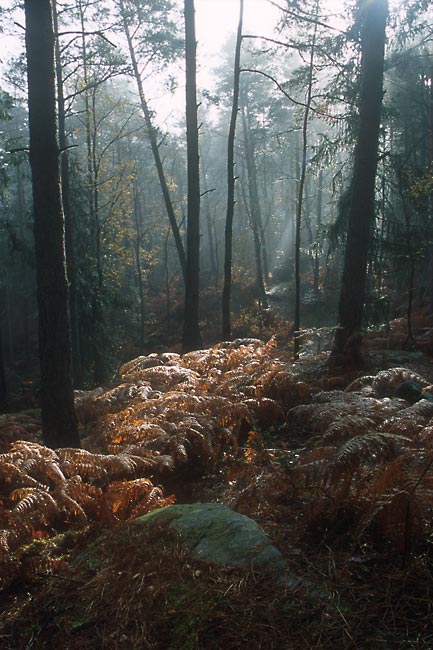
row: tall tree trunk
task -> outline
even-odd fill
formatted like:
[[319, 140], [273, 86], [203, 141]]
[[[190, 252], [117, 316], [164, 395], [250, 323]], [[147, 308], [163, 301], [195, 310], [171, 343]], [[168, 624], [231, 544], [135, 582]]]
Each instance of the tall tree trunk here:
[[250, 125], [247, 121], [245, 97], [242, 101], [241, 113], [244, 136], [245, 158], [248, 181], [249, 213], [253, 237], [256, 267], [256, 283], [259, 302], [262, 308], [267, 309], [268, 304], [265, 287], [263, 268], [262, 249], [262, 244], [260, 236], [260, 222], [261, 218], [256, 173], [256, 168], [254, 154], [254, 147], [251, 140]]
[[185, 16], [185, 46], [186, 68], [186, 108], [187, 142], [188, 194], [187, 227], [187, 252], [184, 323], [183, 338], [183, 351], [187, 352], [201, 347], [202, 343], [199, 325], [199, 267], [200, 245], [200, 192], [199, 147], [197, 110], [196, 87], [196, 51], [195, 16], [194, 0], [185, 0], [184, 4]]
[[[31, 325], [31, 316], [33, 309], [31, 294], [33, 294], [32, 290], [27, 289], [23, 297], [22, 314], [22, 325], [23, 355], [26, 363], [30, 365], [34, 351], [32, 344]], [[16, 168], [16, 207], [18, 216], [19, 234], [21, 241], [26, 241], [27, 217], [28, 212], [26, 202], [26, 198], [24, 190], [23, 174], [22, 165], [19, 163]], [[21, 277], [20, 282], [26, 287], [32, 287], [34, 279], [34, 271], [30, 266], [28, 260], [25, 255], [21, 255]], [[14, 359], [13, 353], [10, 359]], [[11, 329], [8, 325], [8, 331]]]
[[170, 230], [171, 229], [167, 228], [167, 232], [165, 237], [164, 246], [164, 277], [165, 281], [166, 303], [166, 322], [167, 324], [166, 331], [168, 337], [171, 333], [171, 302], [170, 287], [169, 264], [169, 245], [168, 247], [169, 240]]
[[107, 365], [106, 356], [108, 340], [106, 336], [104, 306], [104, 276], [101, 246], [102, 238], [102, 229], [100, 205], [99, 178], [99, 165], [97, 152], [98, 142], [98, 128], [96, 112], [96, 86], [92, 91], [92, 105], [90, 111], [90, 134], [91, 142], [89, 163], [91, 171], [91, 193], [93, 221], [93, 229], [96, 270], [96, 283], [93, 296], [92, 311], [95, 329], [94, 348], [94, 380], [97, 384], [105, 382], [107, 376]]
[[167, 214], [173, 235], [185, 285], [187, 272], [186, 265], [186, 258], [181, 236], [164, 171], [155, 129], [152, 123], [151, 113], [148, 106], [145, 95], [137, 59], [131, 34], [123, 1], [120, 0], [120, 6], [122, 17], [124, 31], [127, 41], [130, 58], [133, 72], [139, 94], [140, 103], [155, 164], [162, 193]]
[[[293, 329], [294, 333], [294, 359], [299, 359], [300, 339], [301, 293], [300, 268], [301, 229], [302, 221], [302, 212], [306, 175], [306, 171], [308, 140], [308, 124], [311, 108], [313, 80], [313, 68], [316, 46], [317, 22], [315, 22], [312, 42], [310, 52], [310, 56], [305, 106], [302, 129], [302, 144], [301, 149], [302, 157], [296, 210], [295, 231], [295, 297]], [[318, 11], [318, 3], [316, 3], [316, 16]]]
[[[72, 365], [74, 385], [79, 387], [82, 383], [82, 371], [77, 304], [77, 271], [74, 252], [73, 229], [73, 220], [70, 202], [70, 186], [69, 159], [67, 147], [65, 107], [63, 83], [63, 72], [59, 40], [57, 36], [55, 43], [56, 76], [57, 84], [58, 128], [61, 157], [60, 163], [61, 175], [62, 201], [65, 224], [65, 242], [67, 274], [69, 285], [69, 300], [72, 348]], [[52, 0], [53, 14], [53, 24], [56, 35], [58, 33], [57, 4], [56, 0]]]
[[365, 295], [368, 254], [375, 211], [375, 182], [377, 166], [379, 132], [382, 106], [385, 33], [388, 10], [387, 0], [362, 0], [361, 5], [364, 12], [364, 22], [362, 36], [361, 85], [358, 134], [354, 157], [354, 165], [351, 189], [351, 200], [338, 314], [338, 323], [331, 362], [356, 365], [363, 364], [360, 347]]
[[7, 410], [8, 402], [8, 394], [6, 378], [5, 363], [3, 349], [3, 342], [2, 329], [0, 325], [0, 412]]
[[93, 243], [93, 250], [95, 257], [96, 282], [92, 288], [91, 308], [92, 312], [92, 330], [93, 379], [96, 384], [102, 383], [106, 378], [106, 372], [104, 335], [103, 292], [103, 282], [102, 263], [100, 250], [101, 236], [101, 230], [99, 210], [99, 197], [96, 156], [97, 132], [95, 110], [95, 98], [96, 88], [92, 88], [93, 96], [90, 95], [89, 65], [86, 40], [85, 13], [82, 0], [79, 0], [78, 6], [80, 13], [82, 54], [84, 90], [86, 143], [87, 173], [87, 183], [91, 236]]
[[316, 239], [314, 253], [313, 287], [315, 297], [318, 298], [319, 294], [320, 259], [319, 250], [319, 237], [322, 224], [323, 198], [323, 171], [321, 168], [319, 172], [318, 183], [317, 206], [316, 235]]
[[[428, 167], [432, 173], [433, 167], [433, 65], [430, 69], [429, 88], [429, 95], [428, 100], [429, 104], [428, 123]], [[433, 313], [433, 247], [431, 247], [430, 254], [431, 261], [430, 294], [430, 312]], [[433, 189], [431, 188], [429, 193], [428, 204], [430, 228], [433, 228]]]
[[55, 67], [54, 60], [54, 35], [50, 0], [25, 0], [26, 36], [30, 145], [30, 161], [32, 176], [37, 287], [39, 314], [39, 347], [41, 371], [41, 399], [43, 434], [44, 443], [51, 447], [80, 446], [74, 403], [71, 366], [72, 362], [64, 239], [64, 221], [61, 202], [59, 155], [56, 128]]
[[234, 147], [236, 128], [236, 124], [239, 107], [240, 63], [242, 36], [244, 0], [240, 0], [239, 18], [235, 51], [233, 92], [232, 106], [229, 130], [227, 164], [227, 204], [225, 230], [224, 284], [222, 298], [222, 334], [224, 340], [230, 340], [231, 334], [230, 302], [231, 296], [232, 279], [233, 235], [233, 223], [235, 199], [235, 179], [234, 168], [235, 164], [234, 155]]
[[135, 234], [134, 251], [137, 275], [137, 281], [139, 293], [140, 312], [139, 325], [140, 329], [139, 334], [139, 346], [140, 354], [144, 354], [145, 340], [145, 301], [143, 281], [143, 271], [141, 259], [141, 248], [143, 236], [142, 229], [142, 208], [138, 189], [136, 184], [134, 181], [133, 193], [134, 191], [134, 218]]
[[[206, 225], [209, 257], [209, 269], [212, 277], [215, 278], [215, 283], [218, 284], [217, 268], [215, 239], [214, 234], [214, 226], [210, 208], [209, 201], [206, 199], [204, 206], [204, 213]], [[201, 174], [207, 186], [207, 174], [203, 162], [203, 157], [200, 155]]]

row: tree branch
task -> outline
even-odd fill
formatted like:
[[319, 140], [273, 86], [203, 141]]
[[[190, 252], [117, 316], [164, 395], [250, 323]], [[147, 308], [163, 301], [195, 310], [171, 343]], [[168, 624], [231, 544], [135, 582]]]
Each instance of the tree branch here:
[[[261, 75], [270, 80], [275, 84], [282, 94], [294, 104], [301, 107], [306, 108], [307, 104], [303, 102], [296, 100], [290, 95], [289, 95], [278, 81], [273, 77], [269, 74], [259, 70], [247, 68], [242, 68], [239, 72], [248, 72], [255, 73]], [[309, 110], [321, 117], [327, 117], [331, 119], [335, 119], [335, 116], [323, 112], [323, 110], [318, 110], [310, 105]]]
[[241, 36], [244, 39], [257, 39], [262, 40], [273, 43], [277, 45], [282, 46], [288, 49], [293, 49], [297, 51], [299, 50], [299, 47], [292, 44], [274, 39], [267, 37], [259, 35], [247, 34], [245, 34]]

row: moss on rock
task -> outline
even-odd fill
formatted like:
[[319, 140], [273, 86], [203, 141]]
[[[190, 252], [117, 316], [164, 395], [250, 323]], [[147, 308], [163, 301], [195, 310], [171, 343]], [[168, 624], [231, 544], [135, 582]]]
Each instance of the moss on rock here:
[[153, 511], [136, 520], [143, 523], [158, 522], [166, 522], [178, 531], [182, 540], [186, 544], [196, 557], [221, 565], [247, 567], [257, 567], [275, 569], [283, 569], [285, 561], [281, 553], [271, 542], [267, 535], [263, 532], [255, 521], [246, 516], [233, 511], [222, 504], [216, 503], [196, 503], [172, 505]]

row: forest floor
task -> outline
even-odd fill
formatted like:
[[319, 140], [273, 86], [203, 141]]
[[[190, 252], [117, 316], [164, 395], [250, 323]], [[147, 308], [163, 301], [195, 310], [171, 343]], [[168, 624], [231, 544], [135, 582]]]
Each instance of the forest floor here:
[[[293, 364], [287, 340], [246, 338], [182, 356], [171, 352], [142, 356], [122, 366], [117, 384], [77, 394], [77, 405], [84, 450], [49, 450], [41, 444], [37, 413], [6, 415], [0, 424], [1, 443], [0, 456], [0, 648], [7, 650], [42, 649], [146, 648], [158, 650], [303, 650], [315, 648], [393, 650], [433, 648], [432, 588], [433, 554], [433, 405], [430, 387], [433, 383], [433, 334], [429, 322], [420, 315], [415, 330], [416, 349], [407, 350], [404, 321], [395, 321], [386, 335], [370, 334], [365, 341], [366, 365], [362, 371], [331, 372], [327, 366], [330, 331], [324, 329], [305, 332], [303, 358]], [[194, 557], [173, 531], [156, 525], [140, 532], [133, 519], [149, 510], [175, 502], [187, 503], [218, 501], [256, 520], [285, 557], [294, 582], [281, 581], [269, 572], [217, 566]], [[96, 559], [88, 551], [97, 537], [100, 550]]]

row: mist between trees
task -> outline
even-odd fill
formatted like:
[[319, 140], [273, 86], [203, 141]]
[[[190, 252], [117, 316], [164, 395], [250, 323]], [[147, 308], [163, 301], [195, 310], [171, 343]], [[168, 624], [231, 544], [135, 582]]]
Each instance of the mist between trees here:
[[[422, 302], [430, 309], [433, 303], [433, 79], [432, 10], [428, 2], [405, 2], [388, 10], [386, 0], [352, 0], [349, 15], [338, 16], [321, 0], [271, 2], [280, 12], [272, 37], [243, 31], [243, 2], [239, 2], [238, 35], [222, 46], [222, 61], [207, 88], [197, 84], [196, 68], [202, 65], [196, 43], [193, 0], [45, 1], [36, 16], [32, 2], [26, 2], [26, 53], [6, 64], [0, 100], [0, 245], [2, 250], [0, 396], [4, 408], [34, 403], [73, 374], [73, 385], [81, 388], [112, 380], [119, 365], [132, 357], [166, 349], [187, 350], [237, 336], [267, 336], [284, 331], [296, 357], [302, 354], [302, 328], [339, 326], [332, 354], [336, 363], [359, 362], [358, 334], [367, 327], [385, 326], [396, 315], [407, 317], [409, 339], [412, 304]], [[171, 93], [186, 82], [186, 118], [167, 124], [155, 110], [157, 95], [174, 104]], [[10, 30], [14, 14], [0, 10], [1, 28]], [[63, 287], [55, 286], [64, 268]], [[61, 180], [61, 197], [53, 203]], [[52, 320], [63, 309], [63, 320]]]

